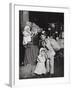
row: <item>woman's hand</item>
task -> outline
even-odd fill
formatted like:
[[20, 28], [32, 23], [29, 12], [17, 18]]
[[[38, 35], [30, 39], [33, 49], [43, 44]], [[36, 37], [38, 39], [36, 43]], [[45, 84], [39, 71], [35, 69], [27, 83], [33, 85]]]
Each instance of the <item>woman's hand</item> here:
[[44, 41], [42, 43], [43, 48], [44, 47], [46, 46], [46, 45]]

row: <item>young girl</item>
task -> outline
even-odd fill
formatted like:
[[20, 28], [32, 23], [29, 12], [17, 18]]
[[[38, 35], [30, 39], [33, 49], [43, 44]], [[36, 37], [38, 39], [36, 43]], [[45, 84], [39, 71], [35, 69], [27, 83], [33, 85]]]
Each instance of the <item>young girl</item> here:
[[38, 62], [36, 67], [34, 73], [39, 75], [44, 74], [46, 74], [45, 62], [46, 60], [46, 49], [45, 48], [41, 48], [40, 51], [39, 55], [37, 59], [37, 63]]

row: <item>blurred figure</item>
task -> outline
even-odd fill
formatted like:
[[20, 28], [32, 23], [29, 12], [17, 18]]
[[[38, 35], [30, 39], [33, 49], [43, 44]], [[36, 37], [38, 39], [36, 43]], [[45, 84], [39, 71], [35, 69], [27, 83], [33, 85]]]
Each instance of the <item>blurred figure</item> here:
[[[50, 36], [49, 39], [52, 46], [55, 51], [61, 50], [60, 49], [60, 47], [57, 41], [55, 39], [54, 40], [52, 36]], [[56, 37], [57, 40], [59, 40], [59, 37]]]
[[61, 32], [60, 37], [61, 38], [57, 39], [56, 38], [58, 45], [59, 43], [60, 49], [64, 48], [64, 32]]

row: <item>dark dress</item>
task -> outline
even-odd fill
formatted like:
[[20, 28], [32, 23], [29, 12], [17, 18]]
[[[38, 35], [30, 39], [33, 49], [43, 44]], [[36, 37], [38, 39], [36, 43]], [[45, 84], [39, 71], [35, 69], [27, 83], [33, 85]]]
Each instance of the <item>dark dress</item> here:
[[31, 42], [26, 45], [25, 47], [24, 60], [24, 65], [25, 66], [21, 67], [20, 72], [21, 75], [19, 76], [23, 78], [32, 77], [34, 74], [34, 72], [36, 65], [37, 58], [39, 51], [38, 45], [39, 41], [38, 43], [39, 38], [38, 40], [38, 35], [37, 35], [33, 37]]
[[38, 36], [37, 35], [33, 37], [31, 42], [26, 45], [25, 49], [25, 53], [24, 57], [25, 55], [24, 60], [24, 65], [31, 64], [31, 65], [35, 65], [36, 63], [37, 58], [39, 50], [38, 47]]
[[32, 44], [28, 44], [25, 49], [25, 56], [24, 61], [24, 65], [31, 64], [33, 65], [36, 64], [36, 60], [38, 55], [38, 47], [34, 45], [31, 43]]

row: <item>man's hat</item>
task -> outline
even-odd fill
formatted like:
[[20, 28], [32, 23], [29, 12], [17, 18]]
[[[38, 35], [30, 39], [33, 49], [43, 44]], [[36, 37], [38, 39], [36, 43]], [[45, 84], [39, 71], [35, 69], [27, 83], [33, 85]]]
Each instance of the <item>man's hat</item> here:
[[41, 35], [45, 35], [46, 37], [46, 33], [47, 32], [43, 31], [42, 30]]

